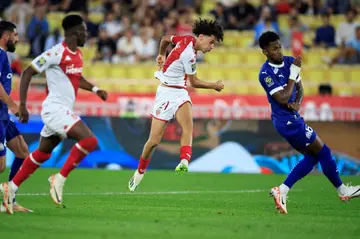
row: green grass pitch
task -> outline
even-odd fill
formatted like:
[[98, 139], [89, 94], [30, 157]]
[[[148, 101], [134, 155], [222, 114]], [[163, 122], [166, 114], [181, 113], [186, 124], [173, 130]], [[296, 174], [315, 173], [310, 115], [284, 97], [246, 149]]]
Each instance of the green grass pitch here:
[[[285, 215], [276, 213], [272, 200], [269, 196], [269, 188], [281, 183], [286, 175], [262, 175], [190, 173], [179, 175], [170, 171], [148, 171], [142, 183], [135, 193], [127, 193], [127, 182], [134, 171], [75, 170], [70, 176], [65, 186], [64, 209], [55, 206], [48, 195], [47, 177], [56, 170], [40, 169], [26, 182], [22, 185], [18, 199], [21, 204], [34, 210], [31, 214], [17, 213], [11, 216], [4, 213], [0, 213], [0, 238], [30, 238], [34, 239], [45, 238], [57, 239], [86, 238], [141, 238], [145, 239], [174, 238], [188, 239], [193, 238], [277, 238], [342, 238], [360, 238], [360, 198], [347, 203], [340, 202], [335, 191], [323, 175], [310, 175], [298, 183], [289, 194], [288, 207], [289, 214]], [[360, 184], [360, 177], [344, 177], [344, 182], [352, 182], [353, 185]], [[0, 181], [7, 180], [7, 172], [0, 175]]]

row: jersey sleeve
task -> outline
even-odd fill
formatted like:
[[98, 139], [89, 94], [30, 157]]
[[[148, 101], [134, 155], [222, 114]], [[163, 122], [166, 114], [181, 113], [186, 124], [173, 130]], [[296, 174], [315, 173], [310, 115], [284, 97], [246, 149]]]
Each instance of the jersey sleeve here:
[[268, 71], [261, 71], [259, 75], [259, 80], [262, 86], [267, 93], [271, 95], [275, 94], [275, 93], [284, 89], [282, 85], [277, 81], [273, 74]]
[[170, 39], [172, 44], [175, 45], [183, 39], [184, 39], [184, 36], [180, 36], [172, 35]]
[[42, 54], [36, 57], [31, 63], [31, 65], [35, 71], [36, 70], [39, 73], [41, 73], [53, 65], [59, 65], [61, 60], [62, 52], [56, 49], [56, 47], [55, 47], [51, 49], [42, 53]]
[[185, 72], [188, 75], [194, 75], [196, 72], [196, 56], [195, 54], [191, 54], [188, 52], [183, 52], [183, 54], [181, 56], [181, 60], [183, 64]]

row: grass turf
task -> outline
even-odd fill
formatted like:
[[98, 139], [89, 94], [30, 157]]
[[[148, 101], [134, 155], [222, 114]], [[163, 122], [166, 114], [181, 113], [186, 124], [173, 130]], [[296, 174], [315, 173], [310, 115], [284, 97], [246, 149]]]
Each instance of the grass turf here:
[[[19, 195], [17, 199], [21, 204], [34, 210], [31, 214], [17, 213], [11, 216], [3, 213], [0, 214], [0, 230], [1, 238], [105, 238], [187, 238], [303, 238], [357, 238], [360, 234], [360, 198], [346, 204], [340, 202], [334, 189], [322, 175], [311, 175], [299, 182], [289, 194], [288, 207], [289, 214], [283, 215], [275, 212], [273, 201], [268, 194], [270, 188], [282, 182], [284, 175], [207, 174], [188, 173], [184, 175], [178, 175], [169, 171], [148, 171], [136, 193], [127, 193], [127, 181], [134, 171], [77, 170], [70, 175], [65, 187], [64, 203], [67, 208], [60, 208], [54, 205], [47, 193], [49, 189], [46, 178], [56, 170], [40, 169], [28, 181], [23, 184], [19, 193], [27, 195]], [[360, 177], [343, 177], [344, 181], [360, 185]], [[7, 180], [7, 173], [0, 174], [0, 181]], [[40, 195], [29, 195], [32, 193], [40, 193]]]

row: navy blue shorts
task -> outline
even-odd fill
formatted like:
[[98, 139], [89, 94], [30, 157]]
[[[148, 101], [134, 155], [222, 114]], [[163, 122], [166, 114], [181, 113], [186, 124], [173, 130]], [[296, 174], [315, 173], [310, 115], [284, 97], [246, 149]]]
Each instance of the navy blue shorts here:
[[275, 120], [274, 119], [273, 124], [276, 129], [288, 142], [292, 147], [298, 150], [302, 150], [306, 148], [306, 147], [314, 142], [316, 138], [316, 133], [311, 127], [307, 125], [302, 117], [297, 117], [299, 118], [295, 118], [284, 121]]
[[10, 120], [0, 120], [0, 156], [4, 156], [6, 153], [5, 141], [8, 142], [19, 135], [20, 135], [20, 133], [16, 126], [16, 125], [13, 121], [9, 119]]

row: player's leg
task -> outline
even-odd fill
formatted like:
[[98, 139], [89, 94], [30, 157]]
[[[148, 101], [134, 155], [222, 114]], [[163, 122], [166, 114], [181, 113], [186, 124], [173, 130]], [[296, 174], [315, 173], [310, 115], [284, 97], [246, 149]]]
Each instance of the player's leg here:
[[4, 172], [6, 168], [6, 152], [5, 141], [6, 135], [7, 123], [8, 125], [7, 121], [1, 120], [0, 121], [0, 173]]
[[138, 167], [134, 174], [130, 179], [128, 185], [129, 190], [133, 192], [140, 183], [142, 179], [150, 161], [150, 158], [153, 152], [158, 145], [160, 143], [164, 133], [167, 123], [167, 121], [159, 119], [153, 117], [152, 119], [151, 128], [150, 134], [148, 139], [144, 146], [139, 162]]
[[180, 106], [176, 113], [176, 117], [177, 121], [181, 127], [182, 129], [182, 133], [180, 143], [180, 162], [178, 166], [176, 167], [175, 171], [180, 172], [187, 172], [188, 170], [188, 165], [190, 161], [190, 159], [192, 155], [192, 142], [193, 124], [192, 109], [191, 104], [188, 100], [187, 102]]
[[[9, 175], [9, 183], [13, 178], [16, 174], [20, 168], [24, 160], [29, 154], [28, 146], [23, 137], [18, 130], [15, 123], [11, 121], [7, 129], [6, 135], [7, 147], [15, 154], [15, 158], [12, 164], [11, 169]], [[14, 198], [13, 204], [13, 208], [14, 212], [32, 212], [32, 210], [23, 207], [15, 201], [17, 200], [15, 199]]]
[[321, 140], [319, 136], [317, 136], [313, 143], [310, 144], [306, 149], [308, 153], [313, 155], [317, 159], [321, 166], [322, 170], [324, 174], [333, 185], [336, 189], [339, 195], [340, 200], [345, 201], [349, 201], [351, 198], [360, 197], [360, 185], [356, 186], [345, 186], [342, 181], [338, 172], [336, 163], [333, 158], [331, 152], [330, 148]]
[[[63, 200], [63, 188], [66, 180], [68, 176], [85, 157], [87, 155], [91, 152], [96, 149], [97, 145], [97, 140], [89, 128], [79, 118], [72, 121], [74, 122], [68, 121], [69, 130], [66, 132], [66, 136], [69, 138], [75, 139], [77, 142], [71, 149], [68, 157], [65, 163], [61, 169], [59, 173], [49, 176], [50, 189], [50, 193], [51, 197], [55, 204], [61, 205]], [[64, 118], [65, 122], [70, 119]]]
[[[18, 188], [23, 182], [39, 168], [41, 164], [49, 159], [54, 148], [58, 145], [61, 140], [62, 139], [57, 136], [52, 135], [47, 137], [43, 136], [40, 139], [39, 147], [33, 152], [26, 157], [20, 169], [13, 178], [11, 182], [1, 183], [2, 187], [6, 189], [4, 195], [3, 202], [4, 200], [4, 205], [8, 213], [11, 214], [13, 213], [13, 201], [15, 197], [15, 194]], [[45, 129], [46, 132], [46, 125], [42, 132], [42, 136]]]
[[9, 149], [15, 154], [15, 158], [12, 164], [9, 176], [9, 181], [11, 181], [17, 172], [20, 168], [24, 160], [29, 154], [28, 146], [24, 139], [20, 134], [19, 130], [17, 129], [16, 125], [13, 121], [9, 121], [9, 124], [7, 128], [6, 135], [6, 144]]
[[277, 209], [282, 213], [287, 213], [287, 207], [286, 203], [287, 195], [289, 191], [293, 186], [297, 182], [311, 172], [314, 167], [319, 161], [314, 155], [306, 150], [306, 145], [310, 145], [315, 142], [316, 138], [316, 133], [308, 126], [305, 123], [302, 119], [298, 119], [289, 124], [288, 125], [286, 121], [283, 125], [277, 125], [276, 127], [279, 132], [292, 146], [295, 149], [304, 155], [303, 159], [299, 161], [291, 171], [283, 183], [279, 186], [272, 188], [270, 194], [274, 197], [274, 201]]

